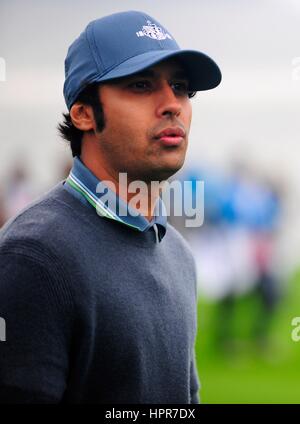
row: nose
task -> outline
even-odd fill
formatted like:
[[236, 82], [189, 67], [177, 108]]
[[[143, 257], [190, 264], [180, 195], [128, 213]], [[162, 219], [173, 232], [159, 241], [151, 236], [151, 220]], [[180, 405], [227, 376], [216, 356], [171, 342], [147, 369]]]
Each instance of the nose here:
[[182, 108], [181, 103], [179, 99], [175, 94], [173, 90], [170, 86], [168, 82], [165, 82], [159, 91], [158, 96], [158, 105], [156, 111], [157, 116], [160, 118], [164, 117], [168, 117], [179, 116], [181, 112]]

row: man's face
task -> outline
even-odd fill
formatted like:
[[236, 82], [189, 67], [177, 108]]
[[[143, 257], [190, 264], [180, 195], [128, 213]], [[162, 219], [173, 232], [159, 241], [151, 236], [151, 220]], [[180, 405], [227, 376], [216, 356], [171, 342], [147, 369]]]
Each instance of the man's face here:
[[141, 180], [147, 182], [155, 180], [165, 180], [179, 170], [184, 162], [188, 141], [192, 113], [190, 100], [188, 96], [188, 82], [184, 75], [180, 66], [173, 60], [159, 64], [133, 76], [106, 83], [100, 87], [100, 96], [105, 118], [105, 127], [103, 131], [97, 133], [100, 163], [113, 178], [118, 179], [118, 172], [126, 172], [129, 180]]

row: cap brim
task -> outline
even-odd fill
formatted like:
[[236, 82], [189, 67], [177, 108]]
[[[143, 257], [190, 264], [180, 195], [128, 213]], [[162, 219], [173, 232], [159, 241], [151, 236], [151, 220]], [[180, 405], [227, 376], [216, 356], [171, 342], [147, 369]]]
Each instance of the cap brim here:
[[164, 50], [162, 51], [151, 51], [134, 57], [127, 60], [104, 75], [93, 78], [93, 82], [97, 82], [106, 81], [131, 75], [141, 71], [164, 60], [171, 58], [178, 58], [184, 69], [189, 80], [189, 89], [192, 91], [200, 91], [212, 89], [220, 84], [222, 77], [221, 71], [216, 63], [208, 56], [204, 53], [192, 50]]

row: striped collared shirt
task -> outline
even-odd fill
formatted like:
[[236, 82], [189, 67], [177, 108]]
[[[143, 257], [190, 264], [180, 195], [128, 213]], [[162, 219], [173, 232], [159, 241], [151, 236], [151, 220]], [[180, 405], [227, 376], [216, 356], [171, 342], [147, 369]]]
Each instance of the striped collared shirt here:
[[[135, 209], [130, 206], [113, 191], [93, 174], [83, 163], [79, 157], [75, 157], [73, 165], [69, 175], [66, 180], [64, 186], [66, 190], [76, 197], [88, 207], [94, 208], [99, 216], [115, 220], [123, 224], [131, 227], [135, 230], [143, 232], [150, 230], [154, 230], [156, 235], [156, 240], [160, 242], [166, 233], [167, 221], [166, 211], [162, 200], [159, 197], [154, 210], [154, 216], [150, 222]], [[105, 195], [105, 201], [100, 199]], [[114, 205], [113, 209], [110, 205]]]

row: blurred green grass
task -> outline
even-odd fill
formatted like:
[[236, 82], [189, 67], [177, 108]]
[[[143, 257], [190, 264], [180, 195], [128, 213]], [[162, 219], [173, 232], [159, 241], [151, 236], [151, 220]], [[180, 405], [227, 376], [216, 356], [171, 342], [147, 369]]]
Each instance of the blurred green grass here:
[[236, 303], [234, 313], [233, 340], [231, 344], [226, 345], [226, 349], [221, 349], [215, 338], [217, 322], [218, 304], [200, 299], [198, 305], [198, 329], [196, 345], [197, 364], [202, 387], [200, 393], [201, 403], [249, 403], [300, 403], [300, 342], [294, 342], [291, 338], [292, 327], [291, 322], [293, 317], [300, 316], [300, 271], [292, 276], [286, 285], [281, 299], [271, 320], [270, 325], [268, 342], [263, 345], [257, 345], [251, 337], [251, 325], [255, 318], [260, 319], [257, 298], [252, 295], [242, 298]]

